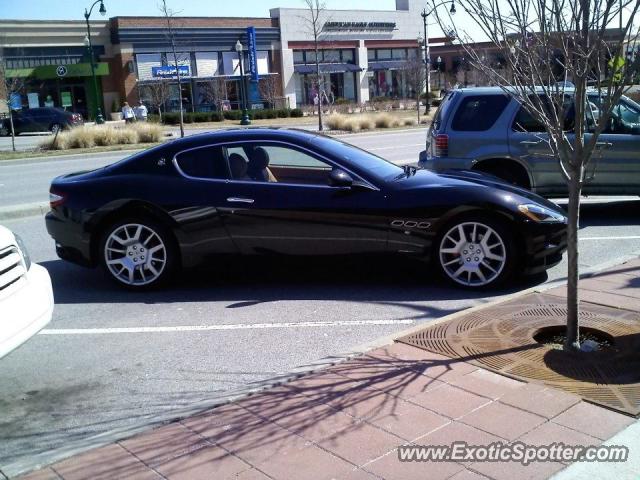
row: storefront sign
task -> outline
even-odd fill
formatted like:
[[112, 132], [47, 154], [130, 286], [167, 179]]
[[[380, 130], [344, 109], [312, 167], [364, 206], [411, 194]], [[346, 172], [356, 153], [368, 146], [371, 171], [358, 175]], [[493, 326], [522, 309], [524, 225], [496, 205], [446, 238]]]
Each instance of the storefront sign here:
[[61, 65], [57, 67], [56, 72], [57, 76], [62, 77], [66, 76], [68, 71], [67, 67], [63, 65]]
[[72, 105], [71, 92], [60, 92], [61, 98], [61, 103], [62, 107], [71, 107]]
[[323, 27], [323, 31], [343, 31], [347, 32], [358, 31], [391, 31], [396, 29], [396, 22], [326, 22]]
[[[155, 67], [152, 67], [152, 76], [162, 78], [172, 78], [176, 77], [176, 70], [175, 66], [159, 66]], [[187, 65], [179, 65], [178, 70], [181, 77], [190, 75], [190, 67]]]
[[252, 26], [247, 28], [248, 47], [249, 65], [249, 69], [251, 77], [251, 81], [255, 82], [259, 81], [257, 62], [256, 34], [255, 27]]

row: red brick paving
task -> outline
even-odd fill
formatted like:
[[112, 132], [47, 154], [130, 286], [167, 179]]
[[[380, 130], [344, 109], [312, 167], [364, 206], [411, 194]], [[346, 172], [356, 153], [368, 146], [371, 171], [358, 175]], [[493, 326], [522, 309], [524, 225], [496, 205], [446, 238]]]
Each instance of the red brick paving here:
[[[578, 397], [546, 387], [518, 382], [458, 361], [402, 344], [394, 344], [244, 399], [122, 441], [78, 455], [22, 477], [23, 480], [125, 479], [187, 479], [286, 480], [293, 479], [360, 480], [391, 479], [510, 480], [545, 479], [566, 466], [560, 463], [542, 462], [525, 466], [515, 462], [399, 462], [396, 448], [411, 441], [417, 445], [447, 445], [462, 440], [472, 445], [488, 445], [494, 442], [520, 441], [532, 445], [556, 442], [568, 444], [598, 444], [634, 422], [632, 418], [583, 402]], [[608, 270], [583, 282], [580, 299], [609, 306], [640, 311], [640, 297], [636, 292], [640, 275], [640, 259]], [[561, 296], [567, 295], [565, 287], [558, 287], [545, 293]]]

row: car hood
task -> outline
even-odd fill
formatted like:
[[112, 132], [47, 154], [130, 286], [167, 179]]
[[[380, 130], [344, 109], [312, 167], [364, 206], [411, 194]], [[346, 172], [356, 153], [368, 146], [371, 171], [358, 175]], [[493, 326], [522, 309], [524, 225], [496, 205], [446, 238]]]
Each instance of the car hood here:
[[412, 187], [432, 187], [436, 185], [442, 186], [463, 188], [467, 187], [487, 187], [491, 188], [495, 191], [500, 191], [515, 196], [520, 197], [524, 202], [529, 201], [561, 213], [566, 214], [558, 205], [530, 191], [505, 182], [497, 177], [489, 174], [467, 170], [451, 170], [438, 173], [423, 169], [417, 171], [416, 174], [406, 179]]

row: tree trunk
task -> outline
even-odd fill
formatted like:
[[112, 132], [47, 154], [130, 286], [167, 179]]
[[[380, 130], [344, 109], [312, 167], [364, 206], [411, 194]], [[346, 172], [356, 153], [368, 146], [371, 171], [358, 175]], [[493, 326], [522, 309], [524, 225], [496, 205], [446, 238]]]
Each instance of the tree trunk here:
[[571, 169], [571, 179], [568, 183], [569, 190], [568, 209], [567, 250], [568, 255], [567, 292], [567, 325], [564, 349], [570, 351], [574, 351], [579, 350], [580, 346], [579, 341], [579, 293], [578, 289], [579, 275], [579, 262], [578, 239], [580, 205], [582, 184], [581, 166]]

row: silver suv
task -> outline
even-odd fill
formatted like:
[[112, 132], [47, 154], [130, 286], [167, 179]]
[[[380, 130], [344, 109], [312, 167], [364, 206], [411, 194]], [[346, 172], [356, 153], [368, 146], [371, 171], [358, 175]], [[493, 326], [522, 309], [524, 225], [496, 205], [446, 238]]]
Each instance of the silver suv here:
[[[482, 87], [453, 90], [443, 99], [427, 135], [426, 148], [420, 155], [420, 166], [437, 171], [453, 169], [465, 169], [486, 172], [547, 197], [564, 196], [568, 193], [558, 162], [551, 153], [544, 128], [527, 113], [516, 99], [507, 95], [498, 87]], [[625, 96], [621, 98], [606, 129], [599, 138], [598, 148], [588, 166], [586, 185], [583, 190], [585, 194], [616, 195], [640, 195], [640, 105]], [[596, 90], [589, 92], [590, 111], [596, 116], [600, 99]], [[573, 108], [569, 105], [564, 124], [570, 128]], [[573, 92], [566, 90], [569, 99]]]

